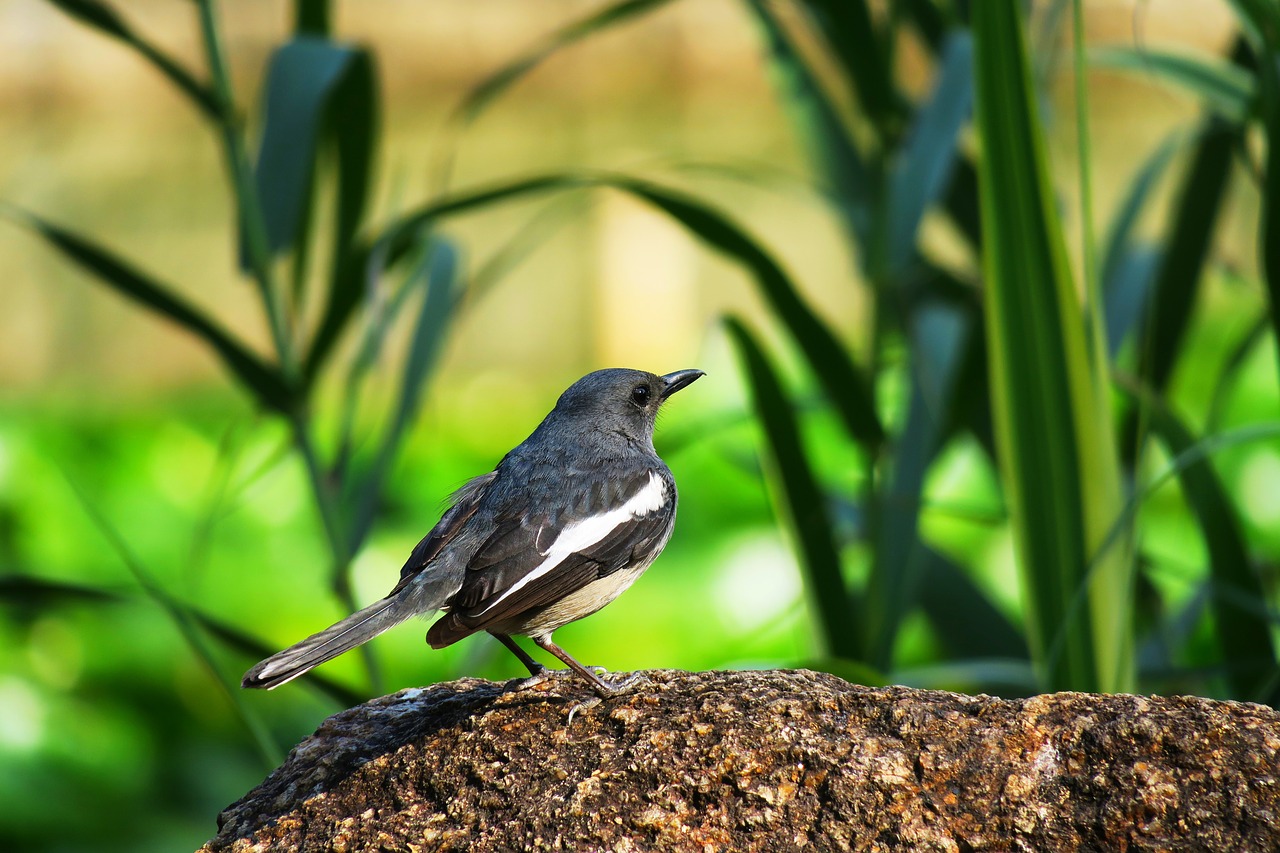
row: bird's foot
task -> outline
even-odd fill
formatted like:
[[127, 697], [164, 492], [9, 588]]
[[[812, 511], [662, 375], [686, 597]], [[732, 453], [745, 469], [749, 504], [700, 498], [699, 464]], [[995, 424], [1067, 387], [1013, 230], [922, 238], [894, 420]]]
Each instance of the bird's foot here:
[[542, 667], [539, 670], [528, 677], [517, 680], [503, 691], [506, 692], [520, 692], [536, 688], [542, 684], [553, 679], [558, 671]]
[[608, 673], [600, 667], [588, 667], [594, 677], [592, 685], [597, 695], [589, 699], [584, 700], [574, 705], [569, 712], [566, 727], [572, 724], [574, 716], [579, 712], [588, 710], [602, 703], [603, 699], [616, 697], [624, 694], [633, 688], [650, 682], [649, 678], [642, 673], [632, 673], [609, 682], [598, 676]]
[[583, 701], [576, 704], [570, 709], [566, 722], [566, 728], [571, 726], [575, 715], [580, 711], [586, 711], [600, 704], [603, 700], [597, 696]]
[[599, 698], [611, 698], [622, 694], [638, 686], [649, 683], [650, 679], [645, 674], [637, 672], [629, 674], [608, 682], [601, 677], [608, 672], [596, 667], [592, 667], [593, 672], [596, 676], [593, 686]]

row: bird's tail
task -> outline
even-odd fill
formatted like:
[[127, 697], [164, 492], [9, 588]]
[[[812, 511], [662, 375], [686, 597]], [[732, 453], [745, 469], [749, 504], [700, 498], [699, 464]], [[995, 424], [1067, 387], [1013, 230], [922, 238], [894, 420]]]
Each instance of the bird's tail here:
[[242, 687], [271, 689], [299, 677], [315, 667], [369, 640], [422, 610], [402, 597], [389, 597], [380, 600], [329, 627], [258, 663], [245, 674], [242, 680]]

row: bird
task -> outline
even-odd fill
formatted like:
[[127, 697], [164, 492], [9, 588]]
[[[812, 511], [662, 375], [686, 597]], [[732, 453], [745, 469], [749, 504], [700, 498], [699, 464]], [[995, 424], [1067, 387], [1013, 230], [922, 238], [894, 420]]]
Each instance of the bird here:
[[644, 677], [635, 675], [611, 681], [577, 661], [551, 639], [556, 629], [599, 611], [626, 590], [660, 554], [673, 531], [677, 502], [675, 478], [654, 449], [653, 437], [658, 410], [674, 394], [706, 374], [699, 369], [685, 369], [664, 375], [615, 367], [591, 372], [571, 385], [529, 437], [505, 455], [492, 471], [469, 481], [455, 493], [451, 505], [411, 553], [389, 595], [253, 666], [242, 678], [242, 688], [274, 688], [292, 680], [414, 616], [444, 613], [427, 631], [426, 642], [436, 650], [485, 630], [510, 650], [531, 673], [521, 684], [527, 688], [550, 676], [549, 671], [512, 639], [525, 635], [584, 679], [600, 700], [620, 694]]

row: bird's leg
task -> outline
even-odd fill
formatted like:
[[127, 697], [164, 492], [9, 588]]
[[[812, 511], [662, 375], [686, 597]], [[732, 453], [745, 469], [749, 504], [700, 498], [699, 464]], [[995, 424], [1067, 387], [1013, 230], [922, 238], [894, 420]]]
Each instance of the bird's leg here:
[[613, 697], [638, 684], [649, 681], [643, 674], [635, 673], [616, 681], [610, 682], [604, 680], [589, 668], [580, 663], [564, 650], [551, 641], [548, 635], [531, 637], [538, 646], [556, 656], [589, 683], [601, 699]]
[[489, 632], [512, 652], [527, 667], [531, 674], [528, 678], [521, 680], [513, 689], [517, 691], [528, 689], [537, 686], [551, 676], [551, 671], [534, 659], [516, 643], [511, 636], [493, 632]]

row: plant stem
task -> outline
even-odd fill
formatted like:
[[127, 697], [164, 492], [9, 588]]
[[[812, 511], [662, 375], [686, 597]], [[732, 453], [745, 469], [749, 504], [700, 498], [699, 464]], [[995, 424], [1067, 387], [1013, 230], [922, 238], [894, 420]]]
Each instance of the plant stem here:
[[219, 121], [225, 158], [233, 181], [238, 217], [249, 263], [262, 298], [272, 338], [286, 382], [291, 386], [295, 386], [298, 373], [288, 318], [275, 281], [265, 222], [237, 111], [217, 20], [215, 0], [199, 0], [202, 37], [214, 92], [219, 104]]
[[[1093, 224], [1093, 208], [1090, 141], [1088, 111], [1087, 66], [1083, 8], [1083, 0], [1073, 0], [1073, 55], [1077, 143], [1078, 150], [1083, 256], [1083, 279], [1085, 287], [1085, 313], [1092, 316], [1088, 326], [1096, 331], [1105, 328], [1101, 320], [1101, 297], [1098, 276], [1097, 253]], [[1105, 355], [1105, 341], [1095, 341], [1090, 356]]]

